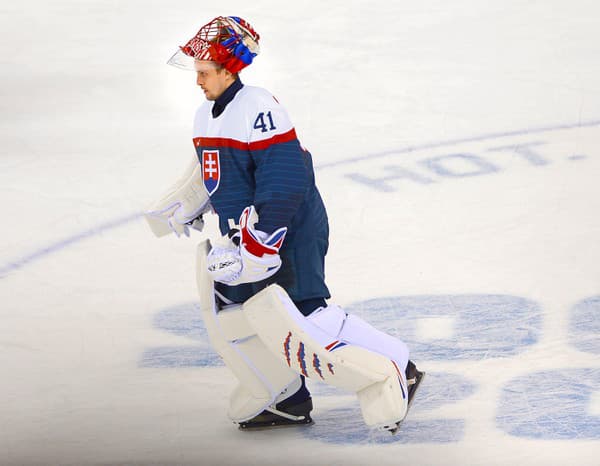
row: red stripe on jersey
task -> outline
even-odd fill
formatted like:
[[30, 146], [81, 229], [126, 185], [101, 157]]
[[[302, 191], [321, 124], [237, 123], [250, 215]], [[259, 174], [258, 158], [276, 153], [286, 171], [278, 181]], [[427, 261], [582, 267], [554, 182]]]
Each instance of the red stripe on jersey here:
[[270, 147], [271, 145], [276, 144], [289, 142], [297, 139], [294, 127], [291, 130], [285, 133], [276, 135], [268, 139], [263, 140], [249, 143], [249, 150], [264, 150]]
[[202, 146], [215, 147], [226, 147], [233, 148], [241, 150], [248, 150], [248, 144], [241, 141], [236, 140], [227, 138], [217, 138], [201, 137], [197, 137], [193, 139], [194, 147]]
[[192, 139], [195, 147], [203, 146], [211, 148], [224, 147], [232, 148], [242, 150], [264, 150], [275, 144], [290, 142], [297, 138], [295, 131], [293, 128], [291, 130], [285, 133], [276, 135], [268, 139], [258, 141], [249, 143], [227, 138], [209, 137], [197, 137]]

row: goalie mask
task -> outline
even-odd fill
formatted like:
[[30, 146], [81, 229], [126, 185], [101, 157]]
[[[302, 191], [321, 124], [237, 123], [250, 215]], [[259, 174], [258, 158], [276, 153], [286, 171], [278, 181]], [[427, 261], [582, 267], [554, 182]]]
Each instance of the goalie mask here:
[[224, 17], [219, 16], [200, 28], [197, 34], [182, 47], [169, 59], [168, 64], [186, 70], [196, 70], [196, 61], [213, 61], [234, 74], [251, 64], [254, 58], [259, 52], [259, 36], [249, 23], [241, 18], [233, 16]]

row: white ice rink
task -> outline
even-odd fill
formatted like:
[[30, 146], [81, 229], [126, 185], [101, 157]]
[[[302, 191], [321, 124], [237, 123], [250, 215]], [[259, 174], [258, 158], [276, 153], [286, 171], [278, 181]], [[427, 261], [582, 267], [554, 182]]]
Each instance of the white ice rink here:
[[[600, 4], [594, 0], [410, 2], [377, 1], [281, 2], [269, 0], [214, 2], [1, 0], [0, 15], [0, 465], [561, 465], [600, 465]], [[335, 301], [408, 342], [414, 360], [429, 374], [400, 433], [393, 437], [365, 429], [354, 396], [309, 381], [315, 402], [314, 426], [256, 433], [238, 431], [225, 415], [233, 378], [211, 351], [196, 307], [195, 246], [216, 228], [211, 218], [206, 232], [188, 239], [154, 238], [138, 213], [181, 173], [192, 153], [191, 127], [194, 110], [203, 98], [193, 75], [164, 65], [169, 56], [206, 22], [218, 14], [239, 15], [250, 21], [261, 35], [262, 53], [242, 75], [244, 83], [266, 87], [288, 108], [302, 143], [313, 152], [317, 180], [331, 219], [331, 246], [327, 261], [327, 280]]]

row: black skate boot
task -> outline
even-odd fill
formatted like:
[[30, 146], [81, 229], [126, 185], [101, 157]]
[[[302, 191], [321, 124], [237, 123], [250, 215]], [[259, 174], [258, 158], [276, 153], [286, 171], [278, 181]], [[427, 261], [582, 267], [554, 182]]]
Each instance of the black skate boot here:
[[308, 390], [305, 385], [304, 377], [302, 377], [302, 387], [292, 395], [273, 406], [266, 409], [250, 420], [239, 423], [239, 430], [255, 430], [298, 425], [308, 425], [314, 423], [309, 413], [313, 408], [312, 399]]
[[409, 360], [407, 366], [405, 373], [407, 382], [408, 390], [408, 407], [410, 408], [411, 403], [418, 388], [420, 384], [425, 376], [425, 372], [419, 371], [416, 366], [413, 362]]

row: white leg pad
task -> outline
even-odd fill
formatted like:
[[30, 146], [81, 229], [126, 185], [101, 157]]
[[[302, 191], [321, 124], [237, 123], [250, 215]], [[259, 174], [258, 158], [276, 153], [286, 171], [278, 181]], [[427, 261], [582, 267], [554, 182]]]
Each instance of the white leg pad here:
[[[320, 380], [331, 385], [353, 391], [357, 393], [365, 423], [372, 427], [385, 428], [403, 420], [407, 410], [407, 389], [403, 366], [399, 368], [396, 362], [387, 357], [370, 350], [336, 339], [336, 335], [331, 335], [341, 331], [340, 316], [325, 315], [312, 321], [301, 314], [284, 290], [279, 285], [271, 285], [251, 298], [243, 304], [244, 314], [251, 326], [267, 348], [290, 368], [302, 375]], [[324, 328], [333, 328], [333, 333], [325, 331]]]
[[212, 346], [239, 381], [239, 384], [233, 391], [230, 397], [230, 404], [228, 415], [234, 422], [241, 422], [252, 418], [277, 401], [296, 391], [300, 386], [300, 377], [278, 358], [267, 348], [247, 321], [243, 313], [241, 305], [232, 305], [220, 310], [217, 309], [214, 291], [214, 283], [206, 271], [206, 256], [210, 248], [209, 242], [205, 241], [198, 246], [197, 261], [197, 281], [202, 317]]

